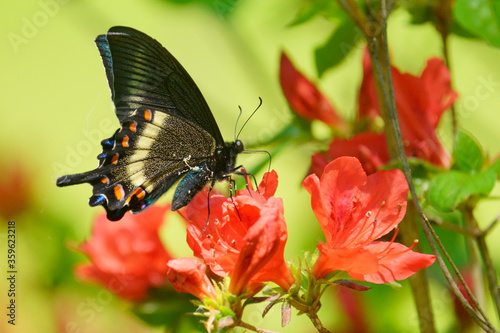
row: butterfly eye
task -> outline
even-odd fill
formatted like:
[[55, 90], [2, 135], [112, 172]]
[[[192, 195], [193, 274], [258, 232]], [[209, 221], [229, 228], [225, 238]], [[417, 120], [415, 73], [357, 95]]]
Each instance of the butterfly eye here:
[[237, 140], [235, 142], [236, 149], [238, 153], [242, 152], [244, 148], [244, 146], [242, 142], [243, 141]]

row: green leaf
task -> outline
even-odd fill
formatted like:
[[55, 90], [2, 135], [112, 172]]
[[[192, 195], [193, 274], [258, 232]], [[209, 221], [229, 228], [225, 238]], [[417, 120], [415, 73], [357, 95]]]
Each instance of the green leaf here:
[[491, 164], [488, 170], [491, 170], [496, 174], [497, 178], [500, 177], [500, 158], [499, 158], [492, 164]]
[[491, 170], [484, 171], [472, 174], [452, 170], [444, 174], [439, 175], [432, 180], [429, 190], [428, 196], [430, 204], [435, 208], [443, 212], [451, 212], [461, 203], [473, 195], [486, 195], [492, 190], [496, 179], [496, 174]]
[[455, 162], [454, 166], [458, 169], [468, 173], [480, 170], [484, 162], [483, 156], [483, 152], [481, 148], [477, 142], [469, 135], [463, 131], [459, 131], [453, 154]]
[[344, 20], [347, 16], [343, 9], [334, 1], [328, 0], [308, 0], [310, 1], [305, 1], [303, 6], [299, 9], [296, 16], [289, 26], [294, 26], [302, 24], [316, 17], [321, 16], [326, 18], [331, 21], [335, 22], [339, 20]]
[[494, 46], [500, 47], [500, 4], [498, 1], [486, 0], [456, 0], [455, 6], [453, 9], [453, 14], [458, 23], [471, 32], [484, 39]]
[[305, 2], [303, 6], [298, 11], [296, 16], [293, 21], [288, 26], [294, 26], [302, 24], [314, 18], [314, 17], [323, 15], [327, 9], [327, 6], [332, 2], [322, 1], [311, 1], [309, 2]]
[[192, 327], [194, 332], [194, 327], [202, 328], [203, 326], [199, 324], [200, 319], [192, 316], [188, 316], [185, 314], [195, 311], [197, 307], [189, 300], [194, 298], [191, 295], [178, 293], [172, 289], [165, 289], [158, 288], [151, 290], [152, 297], [141, 303], [135, 305], [132, 311], [139, 318], [150, 325], [155, 326], [166, 326], [172, 328], [174, 328], [186, 325]]
[[356, 47], [362, 36], [361, 32], [352, 20], [347, 18], [338, 25], [336, 29], [331, 35], [324, 45], [318, 47], [315, 51], [315, 58], [318, 77], [320, 77], [329, 69], [341, 63], [344, 58], [350, 53], [350, 51]]

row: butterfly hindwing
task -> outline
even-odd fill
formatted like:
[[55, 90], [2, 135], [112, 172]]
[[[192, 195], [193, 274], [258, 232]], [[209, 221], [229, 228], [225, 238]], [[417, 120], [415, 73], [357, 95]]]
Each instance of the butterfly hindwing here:
[[[102, 205], [107, 209], [109, 219], [119, 219], [128, 210], [135, 212], [140, 212], [155, 201], [178, 180], [191, 170], [196, 168], [190, 165], [196, 165], [213, 155], [216, 145], [212, 136], [197, 125], [185, 119], [162, 112], [141, 107], [130, 116], [123, 119], [121, 128], [110, 138], [102, 141], [103, 152], [98, 156], [99, 164], [97, 169], [81, 174], [61, 177], [57, 185], [64, 186], [87, 182], [93, 186], [93, 195], [89, 201], [90, 206]], [[207, 182], [206, 177], [200, 177], [201, 187]]]

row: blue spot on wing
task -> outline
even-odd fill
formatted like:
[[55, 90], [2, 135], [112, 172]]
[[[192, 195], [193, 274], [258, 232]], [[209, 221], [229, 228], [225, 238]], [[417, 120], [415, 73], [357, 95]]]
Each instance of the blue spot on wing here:
[[105, 205], [107, 202], [106, 198], [104, 195], [100, 194], [98, 195], [93, 195], [89, 200], [89, 205], [92, 207], [94, 207], [98, 205]]

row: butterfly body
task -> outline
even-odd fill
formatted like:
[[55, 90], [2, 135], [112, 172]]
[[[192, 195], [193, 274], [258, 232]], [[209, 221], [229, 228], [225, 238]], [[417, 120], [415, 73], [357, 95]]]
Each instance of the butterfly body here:
[[128, 210], [137, 213], [147, 208], [179, 180], [172, 202], [172, 210], [176, 210], [188, 204], [206, 184], [229, 178], [231, 173], [235, 172], [236, 157], [243, 149], [242, 141], [224, 142], [214, 118], [200, 91], [189, 75], [173, 56], [154, 39], [134, 29], [125, 27], [113, 27], [104, 35], [98, 36], [96, 40], [103, 62], [120, 126], [113, 136], [101, 142], [102, 153], [98, 155], [99, 164], [95, 170], [73, 175], [62, 176], [57, 181], [58, 187], [90, 182], [93, 188], [93, 194], [88, 201], [90, 206], [102, 205], [106, 209], [108, 220], [119, 220]]

